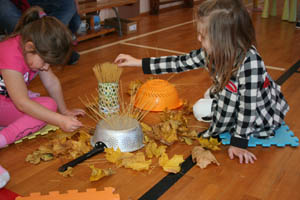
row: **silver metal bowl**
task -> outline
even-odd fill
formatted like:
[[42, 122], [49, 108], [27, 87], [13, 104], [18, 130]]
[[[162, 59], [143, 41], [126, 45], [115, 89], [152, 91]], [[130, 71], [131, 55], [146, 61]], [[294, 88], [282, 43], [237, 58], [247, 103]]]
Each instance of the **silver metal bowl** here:
[[115, 150], [118, 148], [123, 152], [130, 152], [138, 150], [143, 147], [143, 133], [139, 123], [136, 119], [130, 118], [127, 117], [126, 122], [124, 119], [114, 120], [114, 123], [110, 123], [110, 121], [106, 120], [102, 120], [97, 124], [95, 132], [92, 138], [91, 137], [91, 142], [92, 146], [95, 146], [95, 143], [99, 141], [103, 142], [108, 148], [114, 148]]

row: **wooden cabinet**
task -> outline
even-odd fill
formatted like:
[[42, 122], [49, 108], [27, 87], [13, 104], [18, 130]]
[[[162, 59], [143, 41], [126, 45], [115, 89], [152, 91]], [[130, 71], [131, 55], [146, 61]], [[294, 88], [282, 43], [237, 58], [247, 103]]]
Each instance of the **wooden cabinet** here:
[[184, 3], [183, 5], [186, 7], [193, 7], [194, 3], [194, 0], [150, 0], [150, 14], [155, 15], [159, 14], [159, 6], [161, 5], [177, 2], [183, 1]]

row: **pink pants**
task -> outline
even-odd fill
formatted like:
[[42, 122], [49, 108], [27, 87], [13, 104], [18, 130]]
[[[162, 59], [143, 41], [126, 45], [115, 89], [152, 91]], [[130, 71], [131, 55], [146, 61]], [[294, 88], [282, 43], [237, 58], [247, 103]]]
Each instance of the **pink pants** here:
[[[47, 124], [45, 122], [34, 118], [24, 113], [19, 111], [15, 106], [11, 99], [4, 96], [0, 94], [0, 126], [4, 128], [0, 131], [0, 135], [3, 135], [6, 139], [8, 145], [18, 140], [31, 133], [33, 133], [39, 130]], [[37, 97], [35, 98], [31, 98], [32, 100], [53, 111], [56, 112], [57, 108], [57, 104], [52, 98], [48, 97]]]

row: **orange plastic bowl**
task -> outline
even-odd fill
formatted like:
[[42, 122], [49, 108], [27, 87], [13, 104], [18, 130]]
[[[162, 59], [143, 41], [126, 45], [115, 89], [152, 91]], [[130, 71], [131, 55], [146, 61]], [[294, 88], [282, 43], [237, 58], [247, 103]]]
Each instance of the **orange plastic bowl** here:
[[135, 100], [135, 107], [136, 107], [143, 110], [154, 111], [162, 111], [166, 109], [166, 108], [171, 109], [175, 109], [179, 107], [183, 104], [181, 99], [179, 99], [178, 93], [175, 87], [167, 81], [166, 80], [158, 79], [152, 79], [154, 80], [149, 80], [142, 85], [137, 92]]

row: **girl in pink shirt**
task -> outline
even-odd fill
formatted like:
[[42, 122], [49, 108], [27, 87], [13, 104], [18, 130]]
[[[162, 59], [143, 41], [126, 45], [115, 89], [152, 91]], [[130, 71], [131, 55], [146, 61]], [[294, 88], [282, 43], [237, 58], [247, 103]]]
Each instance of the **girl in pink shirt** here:
[[[71, 132], [82, 126], [82, 124], [76, 117], [85, 113], [80, 109], [68, 109], [64, 100], [61, 85], [58, 79], [52, 71], [49, 65], [57, 65], [64, 64], [70, 53], [71, 47], [71, 36], [66, 27], [54, 17], [46, 16], [40, 7], [32, 7], [25, 12], [15, 30], [15, 33], [5, 40], [0, 43], [0, 127], [4, 127], [0, 131], [0, 148], [16, 141], [31, 133], [38, 131], [48, 123], [58, 126], [64, 131]], [[32, 95], [28, 92], [27, 85], [38, 74], [42, 82], [51, 97], [40, 97], [36, 95]], [[9, 179], [9, 175], [5, 169], [0, 166], [0, 188], [4, 186]], [[57, 108], [60, 113], [56, 112]]]

